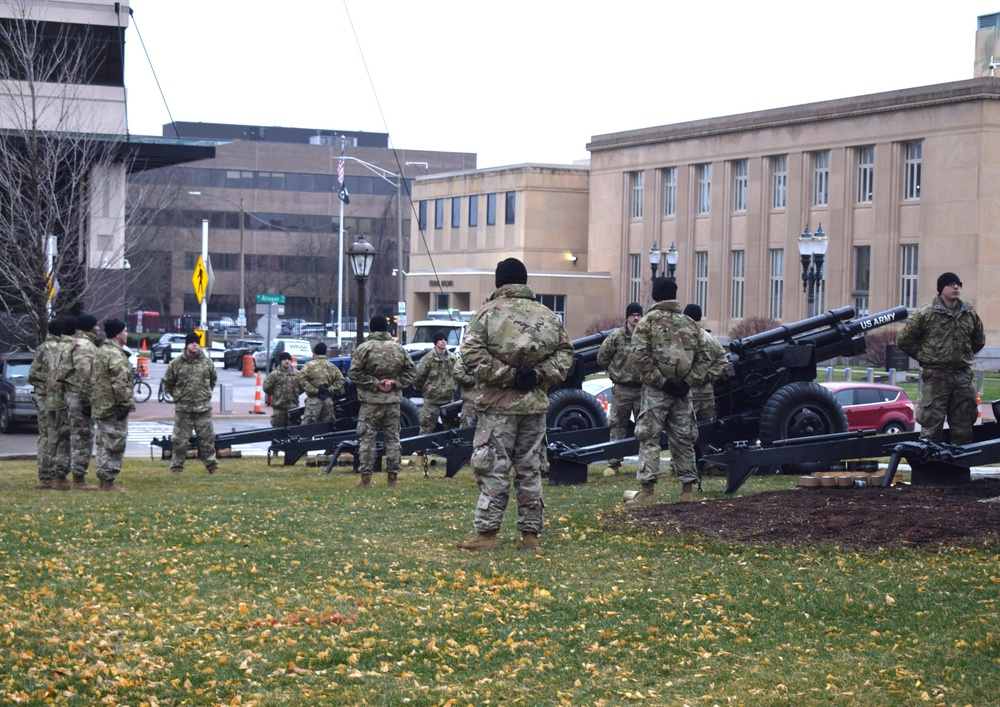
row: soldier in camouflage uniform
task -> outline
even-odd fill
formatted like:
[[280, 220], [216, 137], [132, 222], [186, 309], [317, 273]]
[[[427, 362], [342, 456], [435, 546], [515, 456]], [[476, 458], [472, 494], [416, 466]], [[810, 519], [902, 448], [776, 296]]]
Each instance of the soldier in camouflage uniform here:
[[121, 471], [128, 434], [128, 415], [135, 410], [134, 393], [134, 373], [123, 347], [127, 341], [128, 332], [125, 322], [110, 318], [103, 323], [107, 340], [97, 351], [92, 363], [92, 387], [90, 393], [90, 402], [96, 429], [96, 471], [101, 491], [119, 492], [123, 490], [114, 484]]
[[388, 486], [395, 486], [401, 466], [401, 454], [399, 437], [400, 423], [399, 409], [403, 389], [414, 381], [415, 365], [406, 350], [387, 334], [387, 319], [377, 314], [369, 322], [370, 333], [366, 341], [357, 347], [352, 357], [348, 376], [355, 384], [361, 405], [358, 417], [357, 432], [360, 438], [359, 461], [360, 480], [356, 487], [370, 487], [376, 457], [377, 431], [383, 431], [384, 461]]
[[[641, 305], [633, 302], [627, 306], [623, 325], [611, 333], [602, 343], [597, 356], [598, 363], [606, 370], [613, 384], [611, 408], [609, 416], [610, 438], [613, 441], [627, 438], [629, 423], [633, 417], [637, 420], [640, 412], [642, 383], [631, 347], [632, 334], [643, 313]], [[605, 475], [617, 474], [621, 464], [621, 459], [609, 459]]]
[[46, 391], [50, 375], [49, 364], [63, 329], [62, 320], [51, 320], [47, 326], [48, 335], [44, 342], [37, 349], [29, 371], [28, 380], [32, 384], [38, 416], [39, 437], [37, 447], [37, 457], [38, 477], [36, 489], [52, 489], [52, 475], [51, 460], [48, 455], [48, 412], [46, 402], [47, 398]]
[[936, 443], [941, 441], [945, 419], [949, 426], [951, 443], [961, 445], [973, 443], [973, 427], [977, 418], [976, 391], [972, 369], [976, 354], [985, 346], [985, 335], [982, 321], [971, 305], [961, 299], [962, 282], [956, 274], [946, 271], [937, 280], [938, 295], [929, 303], [910, 316], [897, 339], [898, 347], [921, 364], [921, 391], [915, 416], [921, 427], [920, 437]]
[[[706, 378], [691, 388], [692, 404], [696, 422], [708, 422], [716, 419], [715, 395], [714, 382], [727, 374], [729, 365], [728, 355], [726, 351], [709, 330], [699, 326], [702, 343], [708, 356], [709, 366]], [[696, 322], [701, 323], [702, 311], [700, 306], [692, 303], [685, 307], [684, 314]], [[719, 473], [721, 467], [699, 460], [703, 472], [712, 475]], [[708, 444], [699, 444], [700, 455], [706, 454], [708, 448]]]
[[478, 418], [470, 464], [475, 474], [480, 493], [474, 517], [475, 537], [456, 546], [461, 550], [485, 551], [498, 549], [497, 536], [510, 495], [510, 470], [514, 467], [513, 483], [518, 505], [518, 526], [524, 549], [532, 550], [540, 547], [539, 535], [543, 526], [541, 474], [546, 462], [546, 414], [549, 402], [547, 390], [565, 380], [574, 359], [574, 349], [558, 316], [538, 301], [527, 283], [527, 272], [523, 263], [514, 257], [498, 263], [495, 278], [496, 289], [469, 323], [461, 347], [461, 360], [476, 373]]
[[460, 388], [460, 392], [463, 403], [461, 413], [460, 428], [476, 426], [477, 417], [475, 397], [476, 393], [476, 379], [473, 371], [465, 365], [460, 356], [456, 356], [453, 371], [453, 375]]
[[92, 365], [101, 341], [96, 316], [82, 313], [77, 319], [77, 331], [68, 353], [63, 359], [59, 370], [56, 375], [65, 388], [70, 430], [70, 466], [73, 490], [97, 490], [97, 486], [87, 483], [86, 478], [94, 446], [94, 425], [90, 398], [92, 385]]
[[270, 422], [272, 427], [284, 427], [289, 425], [288, 411], [298, 406], [300, 395], [302, 391], [299, 377], [293, 366], [291, 353], [284, 351], [279, 354], [279, 367], [268, 374], [263, 384], [263, 391], [270, 396], [272, 411]]
[[[436, 429], [441, 407], [454, 401], [456, 386], [454, 371], [456, 356], [447, 350], [447, 335], [443, 332], [436, 332], [434, 336], [434, 348], [425, 354], [416, 368], [416, 375], [413, 384], [423, 397], [423, 402], [420, 414], [420, 427], [419, 431], [421, 435], [433, 433]], [[454, 425], [442, 419], [443, 430], [452, 429]]]
[[333, 398], [338, 395], [344, 387], [345, 379], [339, 368], [326, 358], [327, 348], [326, 343], [318, 342], [314, 348], [314, 358], [305, 365], [299, 374], [300, 386], [307, 396], [303, 418], [303, 423], [335, 421]]
[[58, 373], [74, 342], [73, 335], [76, 331], [76, 317], [63, 318], [63, 332], [57, 339], [57, 346], [50, 350], [46, 365], [49, 373], [45, 386], [47, 417], [47, 456], [50, 461], [52, 474], [51, 488], [61, 490], [68, 490], [72, 487], [67, 477], [70, 470], [70, 420], [66, 397], [66, 384], [59, 380]]
[[215, 445], [215, 437], [211, 409], [212, 392], [217, 382], [217, 376], [214, 363], [201, 352], [199, 335], [192, 333], [186, 336], [184, 353], [171, 361], [163, 378], [164, 390], [174, 399], [175, 413], [172, 441], [171, 472], [182, 473], [186, 458], [190, 435], [193, 430], [197, 438], [200, 456], [209, 474], [214, 474], [218, 469]]
[[627, 504], [632, 505], [650, 505], [654, 502], [655, 486], [660, 475], [661, 433], [666, 429], [673, 473], [682, 483], [681, 501], [691, 501], [693, 484], [698, 481], [694, 448], [697, 432], [689, 389], [703, 380], [708, 370], [708, 358], [701, 340], [700, 326], [684, 315], [676, 299], [677, 285], [673, 278], [659, 277], [653, 283], [653, 299], [657, 301], [638, 324], [632, 338], [634, 353], [643, 383], [643, 401], [635, 432], [636, 439], [640, 442], [639, 467], [636, 476], [643, 489]]

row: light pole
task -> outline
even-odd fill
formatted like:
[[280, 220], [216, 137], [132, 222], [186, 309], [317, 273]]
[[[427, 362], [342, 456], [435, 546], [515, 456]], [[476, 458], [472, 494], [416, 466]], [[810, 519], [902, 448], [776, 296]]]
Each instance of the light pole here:
[[677, 249], [672, 242], [666, 253], [667, 273], [667, 277], [673, 278], [675, 273], [676, 267], [678, 262], [679, 254]]
[[803, 283], [803, 291], [807, 293], [808, 317], [811, 318], [816, 315], [815, 308], [816, 290], [819, 282], [823, 281], [823, 266], [828, 245], [828, 240], [820, 224], [815, 234], [810, 234], [808, 224], [798, 240], [798, 247], [800, 254], [803, 271], [802, 277]]
[[242, 314], [240, 321], [240, 338], [245, 337], [246, 323], [245, 284], [245, 257], [244, 253], [245, 217], [244, 200], [242, 195], [238, 204], [229, 198], [217, 194], [205, 193], [198, 191], [189, 191], [188, 194], [194, 196], [204, 196], [219, 199], [239, 208], [239, 225], [240, 237], [239, 260], [239, 307]]
[[365, 240], [364, 234], [359, 234], [357, 239], [347, 251], [358, 286], [358, 299], [356, 323], [356, 344], [361, 345], [364, 340], [365, 302], [365, 288], [376, 253], [374, 246]]
[[650, 250], [648, 255], [652, 273], [652, 280], [656, 280], [656, 275], [662, 255], [658, 244], [654, 243]]

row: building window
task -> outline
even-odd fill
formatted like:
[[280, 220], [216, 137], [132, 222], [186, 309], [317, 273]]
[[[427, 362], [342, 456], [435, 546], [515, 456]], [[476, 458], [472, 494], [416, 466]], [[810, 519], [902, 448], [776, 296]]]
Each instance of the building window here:
[[747, 210], [748, 190], [748, 159], [738, 160], [733, 162], [733, 189], [734, 193], [733, 208], [733, 212], [744, 212]]
[[451, 228], [459, 228], [461, 223], [460, 218], [460, 207], [461, 201], [460, 197], [452, 197], [451, 202]]
[[629, 254], [629, 302], [641, 302], [642, 267], [643, 262], [641, 254]]
[[814, 206], [820, 206], [827, 205], [829, 201], [829, 186], [830, 152], [828, 151], [813, 152], [813, 195], [812, 202]]
[[676, 212], [677, 184], [677, 167], [671, 167], [664, 170], [664, 216], [674, 216]]
[[903, 198], [909, 200], [916, 200], [920, 198], [922, 157], [922, 141], [912, 141], [905, 143], [904, 184], [904, 193]]
[[469, 203], [469, 221], [468, 225], [471, 227], [478, 227], [478, 195], [471, 195], [468, 197]]
[[432, 294], [434, 301], [434, 305], [432, 309], [435, 311], [445, 311], [450, 309], [450, 293], [446, 292], [433, 292]]
[[565, 324], [566, 295], [554, 295], [538, 294], [535, 299], [547, 307], [555, 313], [560, 319], [564, 326]]
[[643, 200], [644, 178], [644, 172], [631, 172], [631, 219], [635, 220], [643, 218]]
[[435, 199], [435, 229], [442, 229], [443, 227], [444, 210], [443, 199]]
[[901, 249], [901, 305], [913, 310], [918, 307], [917, 290], [918, 245], [903, 245]]
[[874, 146], [861, 147], [857, 149], [858, 165], [857, 190], [857, 203], [871, 203], [873, 199], [875, 150]]
[[487, 194], [487, 225], [492, 226], [496, 224], [496, 211], [497, 207], [496, 200], [497, 195], [495, 193]]
[[732, 287], [731, 307], [730, 316], [734, 319], [742, 319], [744, 310], [745, 272], [745, 251], [741, 250], [733, 250], [731, 253], [731, 265]]
[[697, 166], [698, 174], [698, 182], [699, 186], [698, 193], [698, 204], [697, 213], [702, 214], [708, 214], [710, 210], [711, 182], [711, 164], [703, 164]]
[[784, 249], [770, 249], [769, 311], [769, 315], [772, 319], [783, 320], [784, 275]]
[[777, 209], [785, 209], [787, 202], [787, 155], [780, 155], [771, 158], [772, 183], [772, 208]]
[[515, 224], [516, 198], [516, 192], [506, 192], [505, 199], [505, 224]]
[[700, 251], [695, 253], [695, 303], [699, 305], [702, 309], [703, 313], [707, 312], [708, 303], [707, 299], [708, 291], [708, 268], [709, 260], [707, 251]]
[[856, 315], [860, 317], [869, 315], [870, 272], [871, 250], [870, 246], [854, 246], [854, 268], [851, 294], [853, 299], [853, 305], [856, 311]]
[[427, 226], [427, 202], [424, 200], [420, 200], [418, 208], [418, 228], [421, 230], [426, 230]]

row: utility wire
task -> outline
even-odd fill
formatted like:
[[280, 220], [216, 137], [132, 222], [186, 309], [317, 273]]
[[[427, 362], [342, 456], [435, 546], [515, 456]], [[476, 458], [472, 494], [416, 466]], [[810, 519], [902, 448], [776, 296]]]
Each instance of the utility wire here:
[[131, 7], [129, 9], [130, 16], [149, 66], [169, 117], [171, 126], [173, 127], [175, 137], [180, 138], [176, 123], [174, 120], [161, 85], [159, 81], [154, 67], [143, 39]]

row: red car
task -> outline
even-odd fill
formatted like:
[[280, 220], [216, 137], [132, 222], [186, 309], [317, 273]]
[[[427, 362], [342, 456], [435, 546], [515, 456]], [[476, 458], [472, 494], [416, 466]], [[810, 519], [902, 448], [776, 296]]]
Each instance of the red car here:
[[892, 385], [857, 382], [825, 382], [821, 384], [832, 392], [845, 411], [850, 431], [872, 429], [885, 433], [900, 433], [914, 430], [915, 425], [914, 412], [915, 406], [903, 389]]

